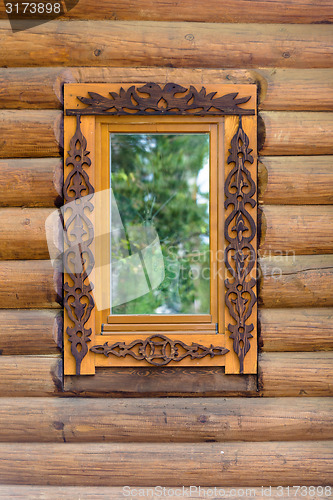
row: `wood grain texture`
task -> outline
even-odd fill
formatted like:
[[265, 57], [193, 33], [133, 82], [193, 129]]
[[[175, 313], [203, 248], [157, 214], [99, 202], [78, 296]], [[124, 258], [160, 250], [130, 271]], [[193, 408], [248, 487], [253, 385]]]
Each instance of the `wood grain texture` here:
[[0, 479], [3, 484], [19, 484], [101, 486], [143, 485], [188, 486], [194, 484], [205, 486], [234, 486], [246, 483], [250, 486], [260, 486], [267, 483], [274, 486], [300, 483], [306, 485], [332, 484], [333, 471], [333, 447], [330, 441], [305, 442], [245, 443], [241, 442], [227, 443], [160, 444], [140, 443], [115, 444], [111, 443], [90, 443], [88, 450], [86, 443], [75, 444], [69, 443], [42, 443], [38, 444], [20, 443], [14, 446], [10, 443], [0, 443]]
[[257, 375], [251, 375], [225, 375], [223, 367], [190, 368], [171, 367], [159, 368], [155, 367], [135, 368], [112, 368], [112, 376], [110, 376], [110, 367], [106, 368], [97, 368], [94, 377], [83, 376], [85, 377], [66, 376], [64, 382], [65, 393], [69, 396], [94, 397], [124, 397], [128, 396], [142, 398], [142, 397], [187, 396], [205, 397], [214, 396], [232, 397], [243, 396], [257, 396]]
[[[46, 259], [50, 258], [46, 237], [46, 231], [45, 224], [47, 219], [55, 209], [41, 208], [0, 208], [0, 259]], [[52, 231], [53, 226], [50, 225], [50, 231]]]
[[313, 397], [329, 397], [333, 396], [333, 352], [322, 352], [304, 353], [300, 352], [280, 353], [267, 353], [260, 354], [259, 365], [259, 387], [263, 396], [276, 398], [281, 396], [296, 397], [304, 396]]
[[333, 110], [333, 69], [293, 69], [277, 68], [271, 69], [259, 68], [254, 71], [258, 74], [257, 81], [259, 88], [259, 109], [265, 110], [316, 111], [329, 111]]
[[62, 142], [62, 115], [60, 111], [46, 110], [36, 110], [32, 111], [20, 110], [0, 110], [0, 136], [2, 139], [0, 143], [0, 158], [27, 157], [51, 157], [60, 156], [61, 148], [58, 144]]
[[0, 392], [3, 397], [55, 396], [108, 397], [120, 397], [124, 396], [147, 397], [177, 396], [182, 395], [211, 397], [215, 396], [234, 397], [244, 396], [289, 397], [307, 396], [312, 397], [332, 397], [333, 352], [289, 353], [270, 353], [266, 352], [261, 354], [259, 364], [260, 384], [258, 393], [256, 389], [256, 376], [250, 375], [240, 377], [236, 375], [224, 375], [223, 370], [214, 368], [184, 370], [177, 368], [154, 369], [148, 369], [114, 368], [111, 375], [110, 369], [98, 369], [95, 376], [78, 377], [72, 376], [65, 377], [63, 393], [62, 391], [62, 360], [54, 356], [0, 356]]
[[0, 207], [13, 207], [17, 206], [42, 207], [57, 207], [62, 205], [62, 171], [63, 167], [61, 159], [49, 158], [26, 159], [12, 159], [0, 160], [0, 188], [1, 192], [0, 203]]
[[[286, 204], [311, 205], [333, 204], [332, 186], [333, 182], [333, 156], [276, 156], [268, 157], [262, 157], [259, 166], [259, 203], [267, 205], [281, 205]], [[4, 207], [9, 206], [52, 207], [61, 205], [62, 163], [60, 159], [52, 158], [41, 158], [31, 159], [25, 158], [23, 159], [8, 159], [0, 160], [0, 187], [2, 191], [0, 206]], [[38, 193], [35, 191], [38, 182]]]
[[333, 240], [332, 236], [333, 224], [333, 206], [326, 205], [306, 206], [285, 205], [285, 206], [274, 205], [268, 206], [264, 205], [259, 212], [259, 216], [261, 221], [260, 254], [262, 256], [275, 255], [328, 254], [333, 253]]
[[237, 84], [250, 83], [257, 83], [258, 89], [259, 109], [266, 110], [333, 111], [333, 72], [332, 68], [322, 69], [264, 68], [248, 69], [227, 69], [229, 70], [195, 68], [191, 69], [163, 67], [140, 68], [76, 67], [63, 68], [59, 67], [42, 67], [40, 68], [30, 68], [28, 75], [26, 68], [0, 68], [0, 100], [2, 109], [62, 109], [64, 83], [97, 83], [138, 82], [152, 81], [162, 84], [168, 81], [175, 81], [188, 82], [193, 84], [218, 83], [232, 83]]
[[[0, 92], [1, 107], [11, 109], [19, 108], [34, 109], [63, 109], [63, 84], [68, 83], [93, 83], [147, 82], [152, 81], [161, 84], [176, 80], [193, 84], [202, 84], [206, 82], [219, 83], [246, 83], [253, 84], [261, 76], [254, 71], [238, 69], [234, 70], [222, 70], [193, 68], [193, 69], [162, 67], [141, 67], [132, 68], [122, 67], [117, 68], [103, 67], [70, 67], [66, 68], [58, 67], [30, 67], [29, 72], [29, 77], [27, 81], [27, 70], [23, 68], [0, 68], [0, 84], [3, 88]], [[325, 74], [331, 70], [315, 70]]]
[[63, 375], [62, 360], [59, 355], [49, 356], [26, 356], [20, 355], [18, 356], [0, 356], [0, 391], [1, 397], [23, 397], [32, 396], [47, 397], [61, 394]]
[[[261, 329], [260, 344], [263, 351], [275, 352], [286, 351], [316, 351], [333, 349], [333, 339], [332, 328], [333, 308], [316, 308], [304, 309], [292, 308], [290, 309], [260, 309], [259, 314]], [[22, 355], [52, 354], [56, 353], [62, 344], [63, 327], [61, 313], [54, 310], [0, 310], [0, 350], [3, 355]]]
[[[260, 245], [259, 249], [261, 257], [267, 257], [273, 255], [287, 255], [328, 254], [333, 253], [333, 242], [331, 236], [331, 232], [333, 225], [333, 206], [293, 206], [263, 205], [260, 211], [261, 228]], [[55, 210], [45, 208], [1, 208], [0, 213], [0, 259], [49, 259], [49, 252], [47, 244], [45, 224], [47, 219]]]
[[0, 101], [2, 109], [62, 109], [62, 104], [63, 84], [75, 82], [71, 76], [71, 70], [67, 71], [62, 68], [30, 68], [28, 72], [25, 67], [17, 68], [0, 68]]
[[5, 309], [9, 308], [14, 309], [21, 308], [25, 309], [42, 308], [59, 308], [62, 301], [62, 275], [53, 269], [51, 262], [46, 260], [12, 261], [0, 261], [0, 308]]
[[282, 205], [320, 205], [333, 204], [333, 156], [276, 156], [269, 157], [261, 157], [258, 166], [258, 178], [259, 202], [267, 205], [271, 204]]
[[[70, 500], [84, 498], [89, 498], [89, 500], [98, 500], [103, 499], [114, 500], [118, 500], [124, 496], [124, 492], [123, 487], [79, 486], [67, 486], [63, 487], [59, 486], [0, 485], [0, 496], [6, 499], [25, 500], [39, 500], [43, 499], [54, 500]], [[243, 496], [246, 495], [258, 499], [266, 499], [268, 495], [271, 500], [281, 500], [281, 488], [269, 487], [265, 485], [258, 488], [245, 486], [237, 486], [238, 493]], [[297, 500], [331, 500], [331, 496], [316, 494], [308, 496], [297, 494], [295, 489], [292, 497]], [[191, 499], [198, 500], [212, 495], [211, 488], [206, 488], [202, 487], [200, 493], [198, 486], [196, 494], [192, 488]], [[150, 488], [149, 498], [153, 500], [159, 500], [161, 497], [161, 491], [154, 492], [149, 486], [141, 487], [133, 487], [133, 494], [139, 495], [139, 490]], [[221, 496], [232, 497], [235, 493], [235, 488], [224, 487], [222, 488], [217, 487], [217, 494]], [[177, 487], [170, 487], [170, 489], [177, 489]], [[318, 493], [322, 493], [321, 488]]]
[[331, 139], [333, 132], [333, 113], [290, 112], [263, 112], [259, 115], [263, 121], [259, 121], [258, 138], [258, 148], [261, 155], [328, 155], [333, 154], [333, 143]]
[[56, 310], [0, 310], [0, 351], [2, 355], [31, 355], [54, 354], [59, 353], [62, 346], [63, 327], [62, 314]]
[[289, 256], [268, 256], [260, 259], [259, 298], [258, 296], [259, 305], [267, 308], [304, 307], [333, 307], [333, 255], [321, 255]]
[[[103, 369], [97, 370], [94, 381], [92, 377], [66, 377], [64, 384], [65, 392], [71, 395], [90, 396], [99, 396], [128, 395], [144, 397], [149, 396], [177, 396], [181, 394], [191, 396], [219, 396], [234, 397], [247, 395], [252, 396], [278, 397], [291, 396], [327, 397], [332, 396], [333, 390], [332, 380], [333, 370], [333, 352], [313, 352], [309, 353], [262, 353], [259, 360], [260, 388], [259, 394], [251, 386], [252, 376], [242, 376], [224, 375], [220, 370], [207, 368], [200, 371], [192, 368], [191, 373], [175, 369], [156, 370], [154, 374], [149, 370], [113, 369], [112, 377]], [[179, 380], [178, 388], [175, 379]]]
[[[83, 20], [88, 19], [128, 21], [164, 21], [179, 22], [183, 21], [192, 22], [225, 23], [308, 23], [327, 24], [333, 21], [333, 11], [331, 2], [327, 0], [320, 1], [300, 0], [280, 0], [273, 2], [266, 0], [252, 0], [250, 6], [247, 0], [224, 0], [223, 5], [217, 0], [210, 0], [204, 5], [198, 0], [184, 0], [177, 6], [170, 0], [138, 0], [135, 5], [129, 0], [104, 0], [100, 2], [98, 10], [92, 0], [80, 0], [80, 6], [76, 5], [72, 10], [68, 11], [61, 19], [65, 21], [70, 20]], [[4, 6], [0, 6], [0, 19], [7, 19]]]
[[[153, 66], [246, 68], [266, 67], [321, 68], [331, 68], [333, 59], [332, 27], [328, 25], [280, 25], [241, 24], [189, 23], [128, 21], [73, 21], [69, 23], [56, 21], [16, 32], [14, 38], [8, 21], [0, 21], [0, 41], [2, 48], [0, 66], [18, 67], [23, 66]], [[23, 21], [24, 27], [28, 27], [28, 21]]]
[[[259, 302], [265, 307], [333, 307], [333, 259], [332, 255], [314, 256], [278, 256], [264, 257], [260, 259], [261, 272]], [[0, 261], [0, 281], [1, 285], [0, 292], [1, 308], [57, 308], [61, 302], [61, 277], [52, 267], [50, 262], [46, 260], [8, 261]]]
[[259, 309], [259, 318], [261, 334], [259, 343], [263, 351], [277, 352], [282, 351], [310, 351], [333, 350], [333, 331], [332, 327], [333, 313], [333, 308], [326, 307], [322, 308], [309, 308], [305, 309], [301, 308], [279, 309]]
[[[287, 155], [326, 155], [333, 154], [333, 147], [331, 138], [333, 133], [333, 113], [315, 112], [262, 112], [258, 125], [258, 145], [261, 149], [261, 154], [266, 156]], [[15, 156], [20, 158], [60, 156], [63, 147], [62, 140], [63, 135], [62, 112], [53, 110], [5, 110], [0, 112], [0, 132], [6, 139], [0, 145], [0, 157], [7, 158]]]
[[68, 443], [129, 442], [151, 443], [180, 442], [217, 442], [240, 441], [252, 442], [310, 440], [328, 440], [333, 438], [332, 420], [333, 400], [329, 398], [244, 398], [206, 398], [202, 400], [195, 398], [126, 399], [84, 398], [11, 398], [1, 398], [0, 415], [0, 442], [64, 442]]

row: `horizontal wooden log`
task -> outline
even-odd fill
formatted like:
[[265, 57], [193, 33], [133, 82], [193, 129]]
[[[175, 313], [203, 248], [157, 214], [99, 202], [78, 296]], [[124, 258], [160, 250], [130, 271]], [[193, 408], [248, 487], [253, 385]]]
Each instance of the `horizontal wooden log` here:
[[333, 396], [333, 352], [327, 352], [299, 353], [292, 352], [288, 353], [261, 353], [259, 360], [259, 387], [263, 396], [268, 397], [279, 397], [283, 396], [294, 397], [302, 396], [315, 397], [329, 397]]
[[258, 74], [257, 81], [259, 89], [259, 109], [266, 110], [274, 110], [313, 111], [317, 110], [328, 111], [333, 110], [333, 85], [332, 81], [333, 69], [270, 69], [260, 68], [254, 71]]
[[[261, 256], [273, 255], [314, 254], [326, 254], [333, 253], [333, 242], [331, 236], [331, 232], [333, 225], [333, 206], [263, 206], [261, 210], [261, 225], [260, 252]], [[54, 212], [50, 209], [25, 209], [7, 208], [0, 210], [0, 259], [47, 259], [49, 255], [45, 231], [45, 220]]]
[[[263, 204], [287, 204], [306, 205], [333, 204], [333, 196], [331, 186], [333, 182], [333, 156], [277, 156], [268, 157], [260, 157], [259, 170], [259, 202]], [[54, 158], [44, 158], [30, 159], [10, 159], [0, 160], [0, 186], [2, 193], [0, 201], [0, 206], [39, 206], [48, 207], [61, 205], [62, 162]], [[35, 191], [38, 182], [38, 192]]]
[[333, 154], [333, 143], [331, 139], [333, 132], [333, 113], [289, 112], [266, 112], [262, 111], [259, 123], [258, 134], [258, 147], [261, 155], [328, 155]]
[[112, 376], [110, 376], [110, 367], [96, 369], [96, 374], [92, 377], [86, 377], [66, 376], [64, 382], [64, 389], [66, 394], [74, 396], [93, 397], [115, 397], [132, 396], [136, 397], [193, 396], [199, 397], [220, 396], [228, 397], [247, 396], [257, 396], [257, 375], [244, 375], [240, 377], [236, 375], [225, 375], [223, 367], [187, 368], [175, 367], [158, 368], [154, 367], [112, 368]]
[[[305, 155], [328, 154], [333, 153], [333, 148], [331, 138], [333, 131], [333, 113], [313, 113], [299, 112], [295, 113], [279, 112], [263, 112], [258, 133], [260, 146], [264, 155]], [[20, 157], [39, 156], [59, 156], [61, 148], [62, 129], [61, 112], [49, 110], [39, 111], [18, 110], [14, 111], [5, 110], [0, 113], [1, 122], [0, 131], [6, 139], [0, 148], [0, 155], [5, 158], [15, 156]]]
[[261, 222], [260, 251], [260, 256], [268, 256], [276, 254], [281, 255], [318, 254], [328, 254], [333, 253], [333, 240], [332, 236], [333, 224], [333, 206], [303, 206], [287, 205], [283, 206], [275, 205], [273, 206], [262, 206], [259, 213]]
[[[333, 349], [333, 339], [332, 328], [333, 308], [318, 308], [302, 309], [292, 308], [290, 309], [260, 309], [259, 313], [261, 328], [260, 342], [262, 350], [275, 352], [284, 351], [316, 351]], [[0, 352], [4, 355], [24, 355], [51, 354], [56, 353], [62, 344], [63, 327], [61, 314], [55, 310], [0, 310]]]
[[[190, 69], [163, 67], [137, 68], [82, 67], [78, 68], [44, 67], [31, 68], [27, 71], [27, 68], [0, 68], [0, 85], [4, 90], [0, 94], [1, 107], [11, 109], [19, 108], [34, 109], [63, 109], [63, 84], [68, 83], [112, 83], [153, 81], [160, 84], [164, 84], [168, 81], [176, 80], [196, 84], [201, 84], [205, 82], [228, 83], [256, 83], [260, 78], [260, 74], [253, 70], [228, 70], [202, 69], [196, 68]], [[331, 70], [317, 70], [323, 77], [325, 87], [324, 94], [328, 94], [325, 74]], [[27, 81], [27, 72], [29, 77]], [[267, 87], [263, 84], [263, 88]]]
[[[176, 396], [180, 395], [205, 396], [254, 396], [258, 394], [254, 390], [252, 377], [225, 375], [218, 369], [205, 369], [199, 370], [193, 369], [189, 372], [184, 370], [168, 368], [164, 370], [142, 369], [113, 369], [111, 378], [108, 369], [99, 369], [94, 377], [66, 377], [64, 384], [65, 392], [71, 395], [112, 397], [117, 395], [148, 396]], [[333, 352], [319, 352], [317, 353], [262, 353], [259, 365], [261, 377], [260, 389], [263, 396], [272, 396], [276, 397], [305, 395], [315, 397], [332, 396]]]
[[62, 394], [62, 382], [63, 378], [62, 359], [58, 356], [26, 356], [20, 355], [18, 356], [0, 356], [0, 393], [2, 397], [23, 397], [32, 396], [47, 397]]
[[333, 60], [332, 27], [328, 25], [269, 25], [247, 24], [235, 24], [154, 22], [132, 21], [73, 21], [69, 23], [58, 21], [33, 27], [28, 21], [22, 21], [21, 28], [29, 28], [15, 33], [14, 37], [8, 21], [0, 21], [0, 41], [2, 48], [0, 63], [1, 67], [46, 66], [155, 66], [247, 68], [265, 67], [330, 68]]
[[4, 309], [31, 308], [59, 308], [62, 301], [62, 275], [53, 269], [50, 261], [44, 260], [31, 260], [29, 261], [0, 261], [0, 308]]
[[[261, 206], [261, 231], [259, 251], [262, 257], [274, 255], [322, 254], [333, 253], [333, 242], [331, 235], [333, 224], [333, 206], [268, 206]], [[49, 253], [45, 225], [48, 218], [55, 210], [43, 208], [0, 208], [0, 259], [49, 259]], [[47, 232], [52, 231], [52, 224]]]
[[[261, 157], [259, 165], [259, 202], [266, 205], [275, 204], [317, 205], [322, 204], [333, 204], [333, 196], [331, 187], [333, 182], [333, 156], [287, 156], [267, 157]], [[10, 159], [0, 160], [0, 183], [1, 193], [0, 206], [37, 206], [48, 207], [61, 205], [62, 162], [55, 158], [45, 158], [31, 159], [25, 158], [23, 159]], [[38, 191], [35, 189], [38, 182]]]
[[267, 441], [328, 440], [333, 438], [332, 420], [333, 400], [329, 398], [225, 398], [222, 405], [220, 398], [207, 398], [203, 401], [197, 398], [123, 399], [88, 398], [11, 398], [1, 398], [0, 415], [0, 442], [64, 442], [68, 443], [89, 442], [157, 442], [220, 442], [237, 441], [258, 442]]
[[300, 205], [304, 204], [309, 205], [333, 204], [333, 156], [284, 156], [268, 157], [261, 157], [258, 167], [258, 172], [259, 202], [264, 204], [289, 205], [295, 204]]
[[[263, 155], [316, 155], [333, 154], [333, 147], [331, 139], [333, 132], [333, 113], [287, 112], [262, 112], [259, 122], [258, 135], [259, 146]], [[60, 111], [48, 110], [37, 111], [33, 110], [5, 110], [0, 112], [0, 132], [6, 139], [0, 146], [0, 157], [36, 157], [59, 156], [62, 149], [62, 115]]]
[[[225, 0], [223, 7], [218, 0], [210, 0], [204, 5], [198, 0], [185, 0], [175, 8], [171, 0], [158, 1], [148, 0], [139, 0], [135, 5], [129, 0], [103, 0], [97, 9], [92, 0], [80, 0], [80, 6], [77, 5], [66, 13], [61, 19], [66, 20], [107, 20], [130, 21], [164, 21], [179, 22], [183, 21], [192, 22], [231, 23], [311, 23], [324, 24], [333, 23], [333, 11], [331, 2], [327, 0], [321, 2], [317, 0], [312, 2], [301, 0], [280, 0], [273, 2], [266, 0], [252, 0], [251, 5], [245, 0]], [[0, 6], [0, 19], [7, 19], [4, 5]], [[21, 18], [25, 18], [23, 13]]]
[[45, 208], [0, 208], [0, 259], [45, 259], [50, 258], [47, 244], [46, 235], [45, 222], [54, 210]]
[[259, 109], [268, 110], [328, 111], [333, 110], [333, 69], [283, 69], [275, 68], [237, 69], [231, 70], [207, 69], [161, 68], [156, 67], [146, 68], [129, 68], [87, 67], [75, 68], [43, 67], [41, 68], [15, 68], [0, 68], [0, 102], [2, 108], [13, 109], [19, 108], [34, 109], [62, 109], [64, 83], [98, 83], [102, 81], [106, 83], [152, 81], [162, 84], [168, 81], [174, 81], [187, 82], [198, 85], [208, 83], [257, 83], [258, 89]]
[[[260, 279], [259, 303], [265, 307], [333, 307], [333, 268], [332, 255], [324, 255], [322, 256], [273, 256], [260, 259], [262, 277]], [[61, 302], [61, 285], [62, 277], [52, 267], [50, 262], [45, 260], [30, 260], [26, 261], [0, 261], [0, 298], [1, 308], [51, 308], [58, 307]]]
[[197, 369], [163, 368], [114, 368], [98, 369], [95, 376], [87, 377], [76, 377], [66, 376], [62, 393], [62, 360], [54, 356], [0, 356], [0, 392], [3, 397], [40, 397], [52, 395], [94, 397], [120, 397], [124, 396], [151, 397], [177, 396], [182, 395], [211, 397], [215, 396], [234, 397], [242, 396], [289, 397], [305, 396], [312, 397], [332, 397], [333, 352], [295, 353], [266, 353], [261, 354], [259, 365], [260, 371], [260, 393], [257, 392], [257, 376], [242, 376], [224, 375], [223, 369], [213, 368]]
[[270, 351], [274, 352], [285, 351], [310, 351], [333, 350], [333, 331], [332, 327], [333, 313], [333, 308], [324, 308], [308, 308], [304, 309], [300, 308], [280, 309], [259, 309], [260, 328], [261, 332], [260, 337], [260, 343], [262, 351]]
[[2, 139], [0, 143], [0, 158], [27, 157], [51, 157], [60, 156], [61, 148], [58, 144], [62, 142], [62, 114], [60, 111], [48, 110], [34, 110], [33, 112], [24, 110], [0, 110], [0, 135]]
[[[322, 256], [273, 256], [260, 259], [262, 277], [260, 281], [261, 286], [259, 296], [259, 303], [265, 307], [314, 307], [333, 306], [333, 258], [331, 254]], [[2, 308], [49, 308], [59, 307], [61, 300], [61, 276], [52, 267], [49, 261], [32, 260], [28, 261], [0, 261], [0, 296]]]
[[220, 396], [229, 397], [257, 395], [257, 376], [252, 375], [240, 376], [225, 375], [223, 368], [182, 369], [178, 368], [113, 368], [97, 369], [96, 374], [92, 376], [72, 377], [66, 376], [63, 384], [63, 375], [62, 360], [53, 356], [0, 356], [0, 393], [2, 397], [18, 397], [69, 396], [115, 398], [126, 396], [144, 397], [173, 396], [185, 395], [190, 396]]
[[29, 355], [52, 354], [58, 353], [62, 346], [63, 326], [62, 315], [59, 311], [53, 310], [33, 310], [0, 310], [0, 353], [3, 355]]
[[121, 486], [125, 485], [151, 486], [164, 485], [189, 486], [195, 484], [206, 486], [234, 486], [246, 483], [250, 486], [260, 486], [267, 483], [273, 486], [298, 484], [307, 485], [332, 485], [333, 467], [332, 463], [333, 453], [332, 441], [321, 442], [223, 443], [172, 444], [164, 443], [153, 444], [145, 443], [136, 444], [90, 443], [70, 444], [58, 443], [43, 443], [39, 444], [21, 443], [15, 445], [8, 443], [0, 443], [0, 479], [3, 484], [19, 484], [101, 486]]
[[54, 68], [30, 68], [21, 67], [17, 68], [0, 68], [0, 103], [2, 109], [62, 109], [63, 97], [63, 83], [76, 83], [76, 79], [71, 76], [72, 69]]
[[333, 307], [333, 254], [318, 256], [314, 255], [300, 256], [276, 256], [264, 257], [260, 259], [259, 288], [259, 305], [267, 308], [302, 307]]
[[37, 159], [12, 159], [0, 160], [0, 188], [1, 192], [0, 203], [0, 207], [17, 206], [44, 207], [62, 206], [62, 171], [63, 167], [62, 163], [59, 159], [49, 158], [39, 158]]

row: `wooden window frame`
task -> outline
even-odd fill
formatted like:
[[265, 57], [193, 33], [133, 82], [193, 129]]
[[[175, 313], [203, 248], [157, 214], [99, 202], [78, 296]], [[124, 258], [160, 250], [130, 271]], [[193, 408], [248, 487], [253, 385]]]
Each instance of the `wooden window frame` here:
[[[226, 374], [255, 374], [257, 370], [256, 251], [256, 173], [257, 169], [256, 136], [256, 85], [206, 85], [200, 89], [182, 83], [183, 91], [173, 96], [173, 108], [168, 112], [150, 95], [139, 91], [148, 85], [160, 92], [165, 104], [167, 100], [165, 86], [137, 84], [65, 84], [64, 150], [68, 153], [64, 163], [64, 223], [65, 235], [64, 258], [64, 375], [94, 375], [96, 367], [157, 366], [223, 366]], [[211, 276], [211, 315], [187, 316], [143, 315], [130, 317], [110, 316], [110, 310], [97, 311], [93, 295], [110, 285], [100, 269], [109, 249], [100, 245], [93, 235], [109, 231], [105, 224], [109, 217], [102, 217], [94, 193], [108, 190], [110, 186], [109, 171], [109, 132], [157, 132], [180, 133], [201, 132], [210, 134], [210, 229], [212, 245]], [[74, 274], [67, 262], [74, 257], [84, 262], [81, 273]], [[217, 252], [224, 252], [225, 267], [222, 279], [216, 258]], [[73, 235], [73, 227], [79, 222], [85, 229], [85, 236]], [[176, 352], [177, 344], [185, 355], [181, 361], [169, 354]], [[184, 106], [184, 101], [177, 107], [177, 97], [189, 96]], [[128, 97], [141, 96], [143, 103]], [[201, 107], [193, 109], [196, 98]], [[156, 357], [152, 356], [152, 351], [164, 354]]]

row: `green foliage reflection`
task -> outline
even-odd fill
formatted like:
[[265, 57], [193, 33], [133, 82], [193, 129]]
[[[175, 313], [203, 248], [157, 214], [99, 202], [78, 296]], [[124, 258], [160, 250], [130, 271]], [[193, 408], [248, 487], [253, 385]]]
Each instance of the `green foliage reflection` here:
[[[129, 244], [128, 237], [132, 227], [154, 227], [159, 237], [163, 256], [165, 277], [160, 285], [139, 298], [112, 308], [112, 312], [116, 314], [195, 313], [209, 313], [210, 308], [209, 275], [209, 138], [208, 134], [181, 134], [177, 135], [155, 134], [111, 134], [111, 185], [125, 230], [123, 241], [123, 256], [128, 251], [133, 252], [134, 241]], [[126, 287], [126, 276], [122, 285]], [[136, 250], [140, 250], [141, 241]]]

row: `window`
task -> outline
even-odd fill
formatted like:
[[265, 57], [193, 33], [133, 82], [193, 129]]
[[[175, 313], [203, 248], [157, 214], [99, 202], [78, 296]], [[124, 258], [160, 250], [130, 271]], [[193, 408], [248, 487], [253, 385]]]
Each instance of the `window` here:
[[171, 83], [164, 84], [65, 84], [65, 116], [64, 219], [64, 297], [65, 313], [64, 346], [65, 374], [94, 374], [96, 367], [115, 366], [225, 366], [225, 373], [256, 373], [256, 207], [256, 87], [252, 85], [208, 85], [199, 88]]

